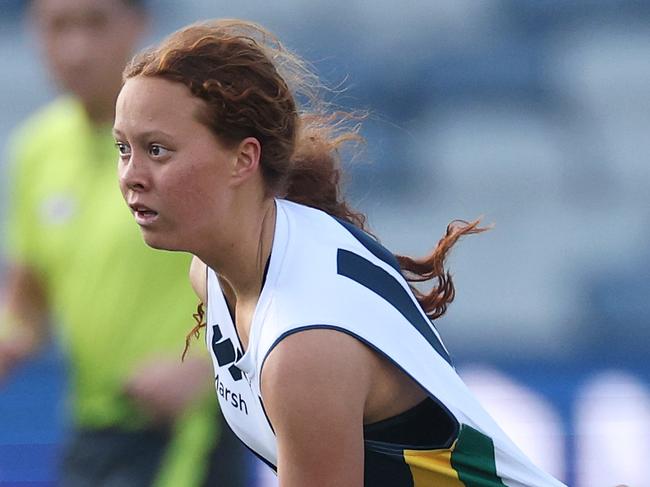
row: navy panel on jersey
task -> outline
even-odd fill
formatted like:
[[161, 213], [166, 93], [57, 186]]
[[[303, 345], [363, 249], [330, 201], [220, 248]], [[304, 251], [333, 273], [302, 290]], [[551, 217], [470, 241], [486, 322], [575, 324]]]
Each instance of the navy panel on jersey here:
[[343, 226], [368, 250], [374, 255], [381, 260], [392, 267], [399, 272], [401, 272], [400, 266], [394, 254], [392, 253], [366, 232], [352, 224], [344, 220], [338, 218], [334, 218]]
[[222, 339], [222, 333], [219, 326], [217, 325], [213, 325], [215, 326], [212, 326], [213, 331], [212, 344], [216, 346], [216, 343]]
[[212, 345], [213, 350], [218, 362], [219, 366], [223, 366], [227, 364], [235, 361], [236, 357], [235, 350], [231, 340], [227, 339]]
[[403, 456], [396, 454], [390, 454], [382, 453], [366, 448], [364, 454], [364, 486], [371, 487], [413, 487], [414, 483], [410, 468], [405, 462]]
[[229, 372], [234, 381], [238, 381], [242, 379], [242, 372], [237, 366], [233, 364], [228, 369]]
[[432, 324], [424, 316], [407, 291], [396, 279], [383, 269], [364, 258], [352, 252], [338, 248], [337, 259], [338, 274], [351, 279], [377, 294], [387, 301], [403, 315], [430, 344], [443, 359], [451, 365], [451, 359], [432, 328]]

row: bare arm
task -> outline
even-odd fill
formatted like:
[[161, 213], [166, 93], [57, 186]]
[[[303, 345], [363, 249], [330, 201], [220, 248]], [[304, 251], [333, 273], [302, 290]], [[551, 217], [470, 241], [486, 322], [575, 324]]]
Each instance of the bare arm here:
[[1, 325], [6, 328], [4, 335], [0, 340], [0, 380], [4, 377], [16, 364], [34, 354], [47, 338], [49, 331], [47, 326], [48, 306], [44, 285], [34, 270], [24, 265], [10, 265], [5, 286], [3, 300], [3, 316], [6, 322]]
[[285, 338], [269, 355], [262, 373], [262, 394], [266, 409], [277, 436], [278, 448], [278, 473], [281, 487], [361, 487], [364, 479], [363, 421], [365, 404], [371, 387], [372, 352], [352, 337], [336, 331], [316, 329], [298, 333]]
[[192, 356], [181, 362], [179, 357], [158, 356], [150, 358], [139, 364], [130, 375], [124, 387], [125, 394], [154, 420], [160, 423], [167, 423], [172, 422], [213, 390], [212, 373], [212, 368], [207, 356]]

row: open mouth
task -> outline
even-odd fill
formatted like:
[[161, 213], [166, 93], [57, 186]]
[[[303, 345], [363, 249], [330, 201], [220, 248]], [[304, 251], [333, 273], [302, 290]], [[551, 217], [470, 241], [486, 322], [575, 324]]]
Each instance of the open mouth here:
[[136, 221], [139, 225], [144, 226], [148, 225], [152, 223], [156, 220], [158, 216], [157, 212], [143, 205], [133, 204], [134, 205], [129, 205], [134, 215]]

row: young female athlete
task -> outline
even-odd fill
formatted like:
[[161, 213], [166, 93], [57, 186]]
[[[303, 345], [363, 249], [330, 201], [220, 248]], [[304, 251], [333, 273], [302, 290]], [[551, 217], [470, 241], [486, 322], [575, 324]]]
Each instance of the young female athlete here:
[[[318, 80], [272, 36], [259, 26], [241, 21], [220, 21], [193, 25], [172, 35], [156, 48], [137, 56], [125, 70], [124, 85], [118, 99], [114, 132], [120, 155], [119, 168], [120, 187], [147, 244], [155, 248], [190, 252], [196, 256], [190, 272], [194, 288], [207, 308], [207, 341], [214, 363], [217, 394], [226, 420], [245, 444], [278, 472], [281, 487], [328, 486], [558, 486], [563, 485], [533, 465], [502, 432], [471, 395], [454, 370], [453, 363], [430, 319], [442, 315], [454, 296], [453, 284], [442, 266], [446, 254], [459, 237], [481, 231], [477, 222], [452, 224], [432, 254], [421, 261], [391, 254], [364, 231], [364, 217], [348, 207], [339, 190], [338, 148], [357, 134], [345, 130], [346, 115], [328, 113], [313, 95]], [[429, 294], [412, 290], [408, 282], [434, 279], [435, 285]]]

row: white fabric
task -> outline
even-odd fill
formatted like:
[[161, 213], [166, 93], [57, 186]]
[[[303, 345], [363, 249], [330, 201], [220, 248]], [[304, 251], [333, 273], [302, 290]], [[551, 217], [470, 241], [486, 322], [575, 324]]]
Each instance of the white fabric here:
[[[507, 486], [559, 486], [563, 485], [533, 465], [501, 430], [475, 399], [450, 365], [403, 315], [383, 297], [350, 278], [339, 274], [337, 264], [339, 249], [361, 257], [396, 280], [413, 302], [417, 304], [406, 282], [398, 271], [376, 256], [340, 223], [323, 212], [283, 200], [276, 200], [277, 214], [275, 233], [267, 276], [251, 324], [248, 349], [233, 365], [244, 373], [240, 381], [229, 372], [234, 363], [218, 363], [218, 355], [228, 358], [221, 351], [217, 355], [212, 345], [216, 330], [222, 334], [217, 350], [227, 349], [228, 339], [238, 351], [237, 358], [243, 351], [215, 273], [208, 270], [207, 342], [214, 362], [218, 398], [225, 418], [237, 435], [254, 451], [273, 465], [278, 465], [275, 437], [263, 408], [260, 389], [260, 377], [264, 359], [279, 339], [304, 327], [332, 327], [353, 335], [386, 356], [424, 388], [462, 424], [466, 424], [490, 437], [494, 444], [497, 472]], [[427, 317], [418, 305], [419, 314]], [[428, 326], [437, 333], [427, 318]]]

